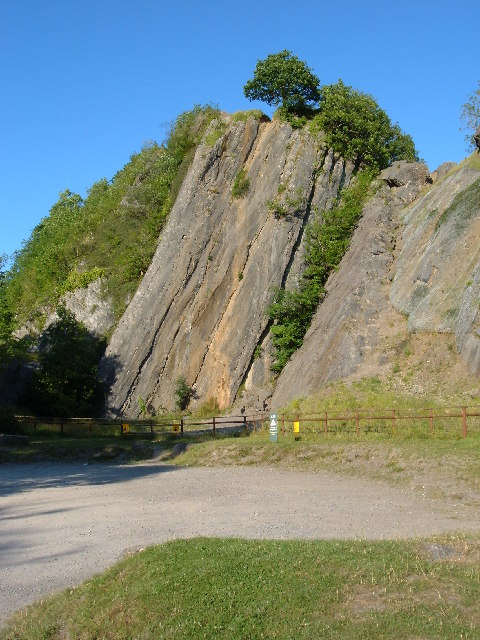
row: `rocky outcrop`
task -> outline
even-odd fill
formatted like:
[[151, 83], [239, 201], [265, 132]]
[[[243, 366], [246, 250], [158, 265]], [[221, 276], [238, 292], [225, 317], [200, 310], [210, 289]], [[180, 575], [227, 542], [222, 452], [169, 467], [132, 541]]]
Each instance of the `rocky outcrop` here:
[[[273, 287], [279, 286], [301, 269], [299, 254], [305, 225], [313, 212], [331, 206], [341, 188], [349, 182], [352, 167], [335, 157], [305, 131], [294, 130], [287, 124], [249, 120], [241, 122], [226, 121], [226, 133], [212, 146], [200, 145], [169, 218], [150, 267], [112, 337], [102, 369], [112, 386], [108, 404], [112, 411], [130, 415], [139, 414], [139, 400], [158, 410], [173, 406], [175, 380], [182, 375], [195, 390], [195, 404], [214, 396], [223, 408], [232, 402], [254, 363], [258, 366], [268, 354], [259, 355], [258, 347], [267, 334], [266, 308], [271, 300]], [[249, 181], [248, 191], [243, 198], [232, 198], [232, 186], [242, 169]], [[263, 376], [271, 377], [267, 367], [263, 366]], [[116, 370], [108, 366], [108, 362], [117, 362]]]
[[[343, 188], [350, 184], [353, 167], [336, 157], [305, 130], [293, 130], [288, 124], [248, 118], [240, 121], [225, 115], [223, 123], [213, 123], [204, 140], [213, 140], [212, 132], [225, 131], [214, 144], [201, 144], [183, 184], [149, 268], [112, 337], [100, 369], [111, 388], [108, 404], [110, 413], [136, 417], [144, 405], [157, 412], [175, 405], [175, 382], [181, 375], [194, 390], [193, 406], [215, 397], [220, 407], [227, 407], [243, 392], [250, 408], [263, 409], [271, 405], [276, 409], [297, 396], [313, 393], [328, 381], [381, 372], [391, 365], [383, 349], [389, 329], [403, 316], [410, 332], [448, 332], [454, 334], [458, 351], [473, 373], [480, 374], [480, 259], [478, 243], [480, 232], [480, 169], [477, 155], [458, 166], [444, 162], [431, 177], [426, 167], [419, 163], [396, 163], [380, 175], [375, 194], [367, 204], [347, 252], [338, 270], [328, 279], [326, 297], [318, 309], [303, 344], [272, 387], [272, 349], [266, 310], [275, 287], [295, 288], [302, 273], [304, 228], [311, 217], [332, 206]], [[231, 195], [241, 176], [244, 189], [242, 197]]]
[[455, 334], [457, 349], [467, 363], [471, 372], [480, 376], [480, 243], [480, 170], [468, 162], [449, 175], [432, 190], [409, 207], [402, 214], [404, 229], [402, 236], [403, 247], [396, 265], [396, 271], [391, 291], [391, 301], [393, 306], [408, 317], [408, 327], [411, 332], [446, 332]]
[[479, 152], [480, 152], [480, 126], [479, 126], [475, 133], [473, 137], [474, 142]]
[[353, 236], [350, 247], [341, 263], [340, 269], [330, 277], [326, 285], [327, 296], [318, 309], [302, 346], [293, 356], [279, 377], [272, 400], [272, 407], [279, 408], [295, 397], [307, 395], [318, 391], [326, 382], [352, 376], [368, 358], [378, 365], [382, 355], [376, 353], [379, 339], [379, 327], [383, 315], [388, 313], [391, 307], [389, 296], [395, 244], [401, 209], [414, 200], [431, 181], [427, 168], [423, 164], [409, 163], [396, 163], [380, 175], [377, 192], [364, 208], [363, 215]]
[[[79, 288], [72, 292], [68, 292], [60, 298], [58, 304], [63, 305], [74, 314], [77, 320], [83, 323], [90, 332], [96, 336], [105, 336], [115, 323], [115, 318], [111, 301], [104, 296], [102, 279], [100, 278], [92, 282], [83, 288]], [[37, 326], [32, 322], [28, 323], [17, 330], [13, 334], [17, 339], [21, 339], [27, 336], [41, 337], [43, 331], [56, 321], [59, 318], [56, 312], [48, 312], [42, 332], [39, 331]]]

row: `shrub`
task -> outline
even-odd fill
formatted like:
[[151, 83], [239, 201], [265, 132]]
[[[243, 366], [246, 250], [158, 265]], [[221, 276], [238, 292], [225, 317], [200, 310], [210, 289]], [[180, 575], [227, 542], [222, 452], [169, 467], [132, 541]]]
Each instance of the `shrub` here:
[[271, 327], [272, 340], [275, 351], [275, 359], [272, 367], [273, 371], [279, 373], [284, 367], [293, 353], [302, 345], [304, 336], [319, 303], [325, 294], [325, 285], [329, 275], [339, 264], [349, 245], [350, 239], [370, 190], [373, 173], [364, 172], [357, 175], [355, 182], [343, 195], [337, 206], [328, 211], [324, 211], [321, 217], [307, 225], [305, 233], [305, 258], [306, 266], [298, 291], [288, 291], [284, 289], [275, 289], [271, 305], [267, 309], [268, 316], [273, 323]]
[[241, 198], [245, 197], [248, 192], [250, 185], [250, 179], [248, 178], [244, 169], [242, 169], [236, 176], [232, 188], [232, 193], [231, 191], [232, 198]]
[[176, 404], [177, 408], [181, 411], [185, 410], [188, 406], [188, 405], [194, 394], [193, 388], [188, 385], [186, 381], [185, 377], [181, 376], [176, 379], [175, 384], [175, 390]]

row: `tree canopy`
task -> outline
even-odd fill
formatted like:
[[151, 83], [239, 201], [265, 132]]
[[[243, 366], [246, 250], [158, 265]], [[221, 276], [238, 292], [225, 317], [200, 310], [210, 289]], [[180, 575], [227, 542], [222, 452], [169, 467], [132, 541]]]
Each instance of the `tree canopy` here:
[[313, 128], [324, 132], [326, 144], [346, 159], [350, 159], [360, 166], [382, 169], [388, 166], [393, 162], [401, 159], [411, 161], [418, 160], [413, 139], [402, 131], [398, 124], [392, 124], [387, 114], [377, 103], [372, 96], [358, 91], [340, 81], [322, 88], [322, 101], [319, 113], [315, 116], [312, 124]]
[[318, 103], [320, 97], [319, 80], [308, 66], [289, 51], [285, 50], [278, 53], [268, 55], [266, 59], [258, 61], [254, 72], [254, 77], [244, 85], [244, 95], [251, 100], [260, 100], [272, 106], [281, 106], [288, 111], [296, 112], [301, 111], [307, 106]]
[[82, 323], [78, 322], [73, 314], [64, 307], [57, 308], [58, 320], [48, 327], [44, 334], [45, 348], [41, 349], [38, 357], [39, 365], [32, 377], [25, 399], [26, 404], [38, 415], [56, 415], [61, 417], [84, 416], [96, 416], [101, 409], [105, 395], [105, 388], [98, 375], [98, 364], [105, 347], [105, 341], [91, 334]]

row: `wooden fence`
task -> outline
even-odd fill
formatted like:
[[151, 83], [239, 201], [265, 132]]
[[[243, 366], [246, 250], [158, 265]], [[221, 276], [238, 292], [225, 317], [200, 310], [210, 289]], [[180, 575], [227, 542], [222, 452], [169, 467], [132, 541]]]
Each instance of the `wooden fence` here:
[[[433, 408], [408, 410], [390, 409], [358, 409], [317, 413], [308, 415], [283, 413], [277, 414], [278, 437], [292, 437], [299, 438], [306, 436], [318, 438], [330, 434], [357, 434], [374, 432], [395, 435], [405, 433], [409, 430], [417, 433], [432, 436], [439, 433], [456, 434], [464, 438], [470, 433], [480, 433], [480, 406], [456, 406], [443, 409]], [[159, 417], [143, 420], [105, 420], [90, 418], [75, 418], [67, 419], [19, 415], [15, 416], [24, 430], [30, 432], [54, 432], [73, 435], [116, 435], [144, 437], [169, 434], [177, 436], [218, 435], [236, 435], [269, 428], [271, 414], [259, 413], [254, 415], [228, 416], [218, 416], [207, 419], [202, 419], [186, 416], [176, 419]]]

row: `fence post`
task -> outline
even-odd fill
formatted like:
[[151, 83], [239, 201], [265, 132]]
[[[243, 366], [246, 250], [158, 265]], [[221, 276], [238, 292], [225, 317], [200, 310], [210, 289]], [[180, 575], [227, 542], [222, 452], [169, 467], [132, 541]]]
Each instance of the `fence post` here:
[[89, 431], [91, 434], [92, 430], [92, 419], [89, 419]]
[[282, 414], [282, 426], [281, 430], [282, 436], [283, 438], [285, 435], [285, 414]]
[[60, 431], [63, 435], [64, 431], [64, 426], [63, 421], [60, 425]]
[[360, 429], [359, 428], [359, 423], [360, 419], [359, 416], [359, 412], [357, 409], [356, 414], [356, 434], [358, 437]]
[[214, 416], [212, 420], [213, 428], [213, 436], [215, 439], [216, 435], [216, 429], [215, 418]]
[[182, 438], [183, 437], [184, 431], [184, 419], [185, 418], [181, 417], [180, 430]]
[[325, 412], [324, 423], [324, 430], [326, 434], [328, 431], [328, 416], [327, 412]]
[[245, 434], [248, 432], [247, 425], [247, 419], [245, 414], [243, 417], [243, 426]]
[[433, 409], [430, 409], [429, 416], [430, 432], [432, 436], [433, 434]]
[[466, 438], [467, 434], [467, 430], [466, 413], [466, 407], [462, 407], [462, 428], [463, 434], [462, 432], [463, 438]]
[[150, 420], [150, 431], [153, 436], [153, 420]]
[[392, 411], [392, 429], [395, 434], [396, 428], [396, 412], [394, 408]]

